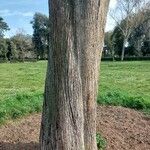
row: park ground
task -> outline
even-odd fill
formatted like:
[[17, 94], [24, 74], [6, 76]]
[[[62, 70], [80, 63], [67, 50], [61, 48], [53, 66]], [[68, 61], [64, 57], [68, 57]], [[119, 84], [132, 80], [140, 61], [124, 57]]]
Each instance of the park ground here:
[[[99, 105], [97, 110], [97, 132], [101, 134], [107, 140], [107, 149], [109, 150], [113, 149], [118, 150], [127, 149], [146, 150], [150, 149], [150, 120], [149, 116], [150, 112], [150, 61], [139, 61], [133, 62], [102, 62], [100, 76], [100, 86], [97, 100]], [[0, 64], [0, 134], [0, 149], [4, 150], [19, 149], [27, 150], [34, 149], [38, 149], [38, 140], [40, 124], [40, 116], [43, 97], [44, 86], [46, 70], [46, 61], [39, 61], [41, 62], [27, 63], [18, 63], [12, 64], [8, 63]]]
[[[98, 149], [101, 150], [150, 150], [150, 118], [145, 116], [141, 113], [127, 108], [112, 106], [98, 106], [97, 111], [97, 133], [101, 133], [102, 137], [99, 141], [103, 149]], [[39, 113], [40, 114], [36, 114], [28, 116], [24, 118], [15, 120], [14, 122], [12, 121], [0, 127], [0, 150], [39, 150], [39, 136], [40, 126], [41, 114]]]

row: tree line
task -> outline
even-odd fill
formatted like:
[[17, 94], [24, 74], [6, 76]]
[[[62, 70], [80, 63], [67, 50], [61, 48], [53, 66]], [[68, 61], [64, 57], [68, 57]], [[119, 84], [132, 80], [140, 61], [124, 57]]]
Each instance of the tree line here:
[[132, 1], [126, 0], [118, 0], [118, 1], [117, 5], [115, 9], [111, 10], [109, 14], [116, 24], [114, 30], [105, 33], [105, 47], [103, 53], [104, 56], [107, 56], [115, 58], [116, 57], [120, 57], [123, 61], [125, 56], [149, 56], [150, 54], [150, 3], [145, 0], [130, 0]]
[[32, 36], [25, 33], [26, 32], [22, 29], [18, 29], [16, 32], [16, 34], [9, 38], [5, 38], [4, 35], [4, 33], [10, 29], [8, 25], [1, 16], [0, 19], [0, 59], [5, 60], [18, 59], [23, 61], [26, 58], [47, 59], [48, 47], [48, 43], [49, 39], [48, 32], [48, 20], [49, 20], [47, 16], [43, 14], [39, 13], [35, 13], [35, 14], [32, 21], [31, 22], [33, 29], [33, 34]]
[[[105, 44], [103, 50], [103, 57], [110, 57], [114, 59], [119, 57], [121, 61], [126, 56], [135, 56], [133, 57], [139, 56], [141, 57], [146, 56], [150, 56], [150, 2], [146, 2], [146, 0], [118, 0], [116, 8], [112, 10], [110, 10], [109, 14], [116, 24], [113, 30], [106, 32], [104, 42]], [[49, 39], [49, 30], [50, 32], [49, 25], [49, 19], [46, 15], [39, 13], [35, 13], [31, 22], [33, 29], [33, 35], [28, 35], [21, 29], [17, 30], [16, 34], [9, 38], [4, 38], [4, 33], [9, 30], [9, 27], [2, 17], [0, 17], [0, 59], [9, 60], [13, 58], [14, 59], [24, 60], [25, 58], [44, 59], [48, 59]]]

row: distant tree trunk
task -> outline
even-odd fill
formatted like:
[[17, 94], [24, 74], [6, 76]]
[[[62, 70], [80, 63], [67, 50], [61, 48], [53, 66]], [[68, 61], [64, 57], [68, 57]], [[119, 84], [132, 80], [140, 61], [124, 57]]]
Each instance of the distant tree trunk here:
[[141, 56], [142, 55], [141, 52], [142, 43], [141, 45], [142, 41], [139, 37], [139, 40], [138, 38], [135, 46], [136, 48], [136, 54], [137, 56]]
[[114, 62], [115, 60], [115, 55], [114, 46], [112, 46], [112, 56]]
[[127, 42], [128, 37], [127, 39], [125, 38], [123, 42], [123, 45], [121, 55], [121, 61], [125, 60], [124, 59], [125, 51], [125, 46]]
[[96, 139], [96, 100], [98, 84], [98, 78], [100, 59], [103, 45], [104, 35], [104, 28], [108, 4], [108, 0], [81, 0], [49, 0], [50, 20], [51, 26], [49, 56], [45, 88], [42, 119], [40, 137], [40, 150], [97, 150]]

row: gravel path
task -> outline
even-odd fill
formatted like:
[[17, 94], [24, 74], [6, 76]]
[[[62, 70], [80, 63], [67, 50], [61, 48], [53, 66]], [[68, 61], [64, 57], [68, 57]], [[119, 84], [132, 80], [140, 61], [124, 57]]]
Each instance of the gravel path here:
[[[133, 110], [120, 107], [104, 107], [106, 106], [101, 107], [99, 106], [97, 110], [97, 132], [100, 133], [106, 138], [107, 142], [107, 150], [150, 150], [150, 118], [147, 117], [140, 113]], [[39, 114], [36, 114], [29, 116], [14, 122], [10, 122], [0, 127], [0, 150], [38, 150], [38, 141], [41, 115]]]

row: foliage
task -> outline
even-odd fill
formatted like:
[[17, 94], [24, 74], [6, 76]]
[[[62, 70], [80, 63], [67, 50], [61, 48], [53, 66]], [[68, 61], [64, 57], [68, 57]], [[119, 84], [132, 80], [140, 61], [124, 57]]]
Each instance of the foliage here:
[[40, 57], [42, 60], [44, 57], [45, 54], [46, 56], [48, 49], [48, 44], [49, 40], [48, 31], [49, 33], [48, 24], [48, 18], [47, 16], [40, 13], [35, 13], [34, 18], [33, 16], [32, 26], [34, 31], [33, 32], [33, 39], [34, 47], [36, 51], [37, 57]]
[[123, 44], [124, 40], [124, 36], [121, 29], [120, 30], [120, 26], [122, 29], [125, 23], [125, 20], [122, 20], [119, 25], [116, 25], [113, 31], [107, 32], [105, 34], [105, 41], [104, 41], [107, 46], [108, 50], [111, 52], [112, 56], [112, 57], [117, 56], [119, 56], [120, 57], [122, 53]]
[[149, 40], [145, 40], [143, 43], [143, 47], [142, 45], [141, 49], [143, 56], [150, 55], [150, 38], [149, 36]]
[[[14, 54], [14, 58], [18, 58], [23, 60], [26, 56], [28, 52], [33, 52], [33, 50], [32, 37], [29, 35], [27, 35], [22, 32], [18, 32], [17, 34], [12, 37], [11, 37], [10, 41], [11, 39], [11, 47], [13, 52], [12, 53]], [[34, 57], [34, 54], [32, 54], [32, 57]], [[31, 57], [30, 55], [29, 57]]]
[[132, 45], [134, 47], [135, 51], [135, 55], [140, 56], [142, 55], [145, 56], [150, 54], [150, 33], [149, 35], [150, 31], [150, 9], [149, 9], [146, 7], [143, 11], [143, 18], [144, 18], [142, 22], [135, 28], [134, 29], [129, 38], [129, 45]]
[[17, 53], [16, 49], [16, 45], [12, 42], [14, 41], [9, 40], [11, 39], [0, 38], [0, 58], [2, 58], [4, 60], [9, 59], [7, 58], [11, 56], [8, 56], [8, 53], [11, 53], [9, 54], [13, 56], [14, 57], [15, 57]]
[[[145, 57], [141, 56], [135, 56], [137, 57], [133, 56], [127, 56], [123, 59], [126, 61], [149, 61], [150, 60], [150, 56], [143, 56]], [[113, 59], [113, 57], [102, 57], [102, 61], [111, 61], [115, 60], [116, 61], [120, 61], [120, 57], [116, 57], [116, 55]]]
[[10, 46], [11, 50], [12, 58], [18, 58], [19, 57], [19, 53], [17, 49], [17, 47], [14, 41], [10, 39], [8, 39], [10, 42]]
[[9, 28], [6, 22], [4, 22], [4, 20], [1, 16], [0, 19], [0, 38], [4, 36], [4, 32], [8, 30], [9, 30]]
[[123, 46], [123, 42], [124, 38], [120, 29], [118, 26], [116, 26], [113, 32], [111, 40], [112, 38], [114, 43], [113, 47], [114, 45], [115, 55], [120, 56], [121, 56], [121, 52], [123, 51], [121, 51]]
[[[117, 25], [116, 27], [120, 30], [117, 30], [122, 34], [119, 34], [123, 37], [123, 41], [121, 41], [122, 44], [121, 48], [120, 46], [117, 46], [121, 49], [121, 60], [125, 59], [124, 58], [125, 52], [125, 48], [128, 43], [129, 37], [130, 39], [132, 34], [135, 30], [135, 29], [139, 27], [139, 25], [143, 24], [144, 21], [145, 23], [145, 18], [147, 21], [147, 17], [144, 16], [148, 16], [150, 15], [145, 15], [145, 9], [148, 10], [149, 10], [150, 3], [148, 2], [147, 4], [145, 0], [130, 0], [132, 1], [126, 0], [118, 0], [117, 3], [116, 7], [113, 11], [112, 9], [110, 16], [111, 14], [112, 20], [113, 18]], [[132, 47], [136, 45], [138, 47], [137, 54], [139, 54], [139, 52], [138, 52], [140, 48], [139, 43], [138, 45], [136, 41], [136, 44], [132, 45], [130, 45]], [[132, 41], [132, 44], [134, 43], [134, 37]], [[114, 33], [116, 34], [115, 30]], [[116, 42], [117, 44], [118, 45], [118, 42]], [[137, 31], [139, 32], [138, 29]], [[121, 36], [117, 36], [119, 37]], [[120, 38], [116, 38], [118, 39]], [[131, 50], [133, 50], [132, 48]], [[119, 43], [120, 45], [120, 42]]]
[[[124, 23], [125, 25], [125, 20], [122, 20], [119, 26], [118, 24], [114, 29], [114, 30], [111, 36], [110, 42], [113, 43], [113, 47], [111, 49], [113, 48], [114, 50], [115, 55], [117, 56], [121, 56], [122, 52], [123, 44], [124, 40], [124, 35], [123, 35], [121, 30], [120, 27], [121, 26], [123, 29]], [[124, 55], [127, 56], [141, 56], [141, 52], [137, 50], [136, 49], [134, 43], [130, 42], [133, 40], [135, 43], [135, 38], [136, 40], [135, 36], [134, 39], [133, 36], [134, 28], [130, 35], [130, 38], [128, 40], [129, 43], [127, 47], [127, 45], [124, 45], [125, 46], [125, 50]], [[136, 44], [138, 45], [137, 42]], [[135, 29], [137, 29], [136, 27]], [[132, 39], [131, 37], [132, 35]]]
[[1, 58], [6, 59], [7, 50], [7, 46], [6, 41], [4, 38], [0, 38], [0, 57], [3, 57]]
[[104, 41], [107, 51], [108, 51], [107, 54], [104, 53], [103, 57], [110, 56], [114, 57], [115, 54], [114, 47], [115, 42], [113, 38], [115, 38], [113, 36], [113, 32], [111, 31], [107, 32], [106, 31]]
[[100, 136], [102, 135], [97, 133], [96, 137], [98, 150], [105, 150], [107, 142], [106, 141], [102, 136]]

